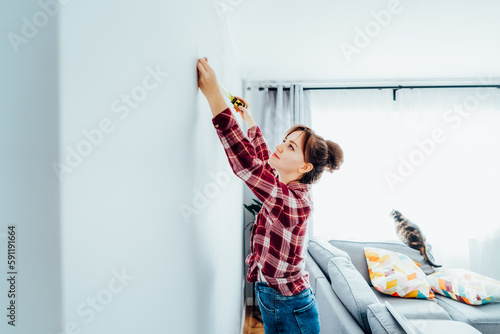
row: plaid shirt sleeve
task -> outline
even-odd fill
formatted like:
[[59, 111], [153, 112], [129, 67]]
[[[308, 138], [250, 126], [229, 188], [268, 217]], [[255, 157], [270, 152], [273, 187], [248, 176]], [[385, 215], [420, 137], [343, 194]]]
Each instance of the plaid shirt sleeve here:
[[268, 164], [269, 150], [258, 127], [252, 127], [248, 132], [252, 142], [244, 134], [228, 107], [212, 119], [213, 124], [222, 143], [232, 169], [236, 176], [243, 180], [261, 202], [269, 215], [285, 227], [291, 227], [307, 219], [311, 210], [309, 198], [305, 192], [300, 191], [301, 188], [290, 187], [280, 181], [275, 174], [276, 170]]
[[248, 138], [252, 144], [256, 152], [258, 158], [263, 161], [264, 167], [277, 177], [278, 173], [276, 169], [269, 165], [268, 161], [271, 153], [264, 139], [262, 132], [258, 126], [254, 126], [248, 130]]

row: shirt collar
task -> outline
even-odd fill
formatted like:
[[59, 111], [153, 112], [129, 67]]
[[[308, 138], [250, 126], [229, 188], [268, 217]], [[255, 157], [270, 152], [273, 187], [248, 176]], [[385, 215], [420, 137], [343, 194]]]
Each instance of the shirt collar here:
[[[287, 184], [288, 187], [295, 190], [306, 191], [311, 190], [312, 186], [311, 184], [306, 184], [299, 182], [294, 182]], [[276, 179], [279, 181], [279, 174], [276, 169], [273, 169], [273, 173]]]
[[294, 182], [287, 184], [287, 186], [292, 189], [301, 190], [305, 191], [310, 190], [312, 185], [310, 184], [306, 184], [298, 182]]

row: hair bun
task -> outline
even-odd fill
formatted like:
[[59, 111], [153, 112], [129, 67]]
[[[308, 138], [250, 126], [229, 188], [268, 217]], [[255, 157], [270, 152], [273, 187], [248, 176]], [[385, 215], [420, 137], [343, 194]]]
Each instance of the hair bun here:
[[333, 173], [333, 171], [338, 170], [342, 164], [344, 160], [343, 150], [342, 150], [338, 144], [330, 140], [325, 141], [328, 147], [329, 157], [329, 162], [325, 169], [331, 173]]

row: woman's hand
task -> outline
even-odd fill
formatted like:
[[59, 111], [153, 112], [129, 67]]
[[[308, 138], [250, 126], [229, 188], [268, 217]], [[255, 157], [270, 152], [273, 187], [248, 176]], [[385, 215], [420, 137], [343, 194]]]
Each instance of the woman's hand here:
[[200, 89], [207, 99], [208, 100], [220, 92], [215, 72], [209, 64], [207, 58], [199, 58], [197, 63], [198, 81], [198, 85]]
[[239, 97], [235, 96], [233, 96], [244, 103], [247, 107], [248, 108], [245, 108], [241, 106], [234, 106], [233, 104], [233, 109], [239, 114], [240, 114], [245, 122], [248, 117], [248, 115], [252, 116], [251, 112], [250, 112], [248, 103], [243, 99]]
[[208, 63], [207, 58], [199, 58], [197, 65], [198, 81], [198, 85], [200, 89], [205, 96], [210, 106], [212, 113], [213, 117], [215, 117], [226, 109], [227, 109], [227, 105], [221, 92], [219, 88], [215, 72]]

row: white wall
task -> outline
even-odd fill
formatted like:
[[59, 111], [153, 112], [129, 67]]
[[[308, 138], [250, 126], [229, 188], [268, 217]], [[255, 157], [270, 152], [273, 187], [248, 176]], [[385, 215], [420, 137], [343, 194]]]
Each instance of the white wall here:
[[[28, 1], [3, 3], [0, 18], [1, 35], [0, 44], [0, 259], [1, 266], [0, 295], [1, 320], [0, 333], [48, 333], [59, 326], [61, 307], [61, 282], [59, 241], [60, 225], [59, 185], [52, 170], [51, 163], [58, 159], [58, 54], [57, 21], [52, 21], [41, 28], [24, 28], [27, 38], [21, 36], [24, 25], [23, 17], [30, 18], [40, 9], [36, 1]], [[7, 268], [7, 228], [10, 224], [16, 226], [15, 269]], [[11, 301], [15, 301], [16, 315], [15, 327], [8, 324], [7, 311]], [[7, 294], [12, 288], [6, 279], [11, 270], [15, 271], [15, 297], [9, 298]]]
[[[10, 92], [3, 89], [2, 95], [9, 96], [7, 114], [2, 106], [2, 150], [11, 161], [2, 176], [3, 184], [9, 179], [8, 192], [2, 187], [3, 202], [7, 209], [0, 233], [5, 233], [4, 221], [17, 221], [22, 228], [23, 298], [22, 333], [65, 333], [237, 333], [241, 328], [243, 276], [243, 183], [230, 171], [227, 159], [211, 122], [212, 116], [206, 100], [197, 87], [196, 61], [206, 55], [220, 78], [236, 95], [241, 94], [241, 82], [226, 22], [210, 1], [171, 2], [93, 1], [71, 1], [57, 7], [62, 8], [19, 54], [8, 53], [9, 66], [1, 65], [15, 78], [2, 80], [2, 87], [16, 87]], [[7, 29], [20, 29], [21, 19], [43, 9], [33, 0], [31, 7], [25, 6], [1, 16], [13, 17]], [[67, 166], [59, 176], [51, 169], [53, 160]], [[181, 209], [188, 206], [194, 213], [187, 218]], [[25, 98], [26, 93], [36, 94], [40, 100]], [[162, 72], [155, 81], [152, 71]], [[60, 253], [58, 239], [59, 227], [61, 232]]]
[[497, 64], [500, 56], [500, 44], [498, 40], [500, 2], [493, 0], [443, 0], [439, 1], [421, 0], [367, 0], [349, 1], [313, 0], [308, 1], [296, 0], [240, 0], [238, 5], [231, 13], [229, 20], [234, 32], [236, 47], [239, 53], [243, 78], [250, 80], [308, 80], [315, 81], [366, 80], [444, 78], [456, 79], [469, 78], [500, 77], [500, 69]]

